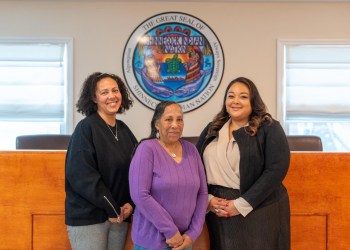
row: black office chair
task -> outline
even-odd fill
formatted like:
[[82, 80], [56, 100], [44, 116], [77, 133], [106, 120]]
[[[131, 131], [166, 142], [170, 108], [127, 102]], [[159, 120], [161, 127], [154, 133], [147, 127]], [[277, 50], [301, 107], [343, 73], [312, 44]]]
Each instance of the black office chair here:
[[17, 136], [16, 139], [16, 149], [48, 150], [67, 150], [71, 136], [72, 135], [52, 134], [42, 134], [38, 135], [25, 135]]
[[[287, 138], [289, 146], [291, 151], [323, 151], [323, 148], [321, 138], [317, 136], [309, 135], [288, 135]], [[185, 136], [181, 138], [183, 139], [193, 143], [195, 145], [199, 138], [198, 136]]]
[[289, 146], [291, 151], [323, 151], [323, 147], [321, 138], [317, 136], [309, 135], [288, 135], [287, 138]]
[[186, 140], [194, 144], [196, 144], [199, 138], [198, 136], [185, 136], [181, 138], [185, 140]]

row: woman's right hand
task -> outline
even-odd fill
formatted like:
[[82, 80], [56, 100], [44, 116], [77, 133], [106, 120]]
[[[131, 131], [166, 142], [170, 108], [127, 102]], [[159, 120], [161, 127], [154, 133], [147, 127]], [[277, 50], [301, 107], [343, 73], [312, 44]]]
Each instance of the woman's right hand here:
[[177, 231], [175, 235], [170, 238], [166, 240], [166, 243], [170, 246], [168, 247], [175, 248], [181, 246], [183, 243], [183, 238], [179, 231]]
[[225, 199], [217, 197], [213, 197], [209, 202], [208, 207], [209, 210], [218, 216], [226, 217], [228, 213], [222, 209], [226, 208], [229, 204], [229, 201]]
[[191, 246], [193, 243], [192, 239], [187, 235], [185, 234], [181, 237], [183, 237], [183, 244], [181, 246], [174, 248], [171, 249], [173, 250], [181, 250], [191, 247]]
[[109, 217], [108, 220], [112, 223], [120, 223], [120, 217], [117, 217], [113, 218]]

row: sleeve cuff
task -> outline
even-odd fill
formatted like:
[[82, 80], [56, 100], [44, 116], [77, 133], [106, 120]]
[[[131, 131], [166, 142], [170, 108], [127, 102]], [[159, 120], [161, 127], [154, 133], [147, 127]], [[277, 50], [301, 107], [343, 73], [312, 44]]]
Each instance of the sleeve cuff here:
[[240, 197], [240, 198], [233, 200], [234, 204], [236, 208], [244, 218], [245, 217], [253, 210], [253, 208], [244, 198]]
[[210, 212], [209, 207], [209, 203], [212, 198], [213, 198], [215, 197], [211, 194], [208, 194], [208, 201], [206, 213], [209, 213]]

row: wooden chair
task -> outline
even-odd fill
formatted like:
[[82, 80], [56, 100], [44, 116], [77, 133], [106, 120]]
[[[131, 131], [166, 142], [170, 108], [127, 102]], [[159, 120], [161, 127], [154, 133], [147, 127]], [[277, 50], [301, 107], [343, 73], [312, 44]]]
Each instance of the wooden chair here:
[[309, 135], [288, 135], [287, 138], [289, 145], [291, 151], [323, 151], [323, 148], [321, 138], [317, 136]]
[[54, 134], [40, 134], [38, 135], [25, 135], [17, 136], [16, 139], [16, 149], [20, 149], [45, 150], [67, 150], [71, 136], [72, 135]]

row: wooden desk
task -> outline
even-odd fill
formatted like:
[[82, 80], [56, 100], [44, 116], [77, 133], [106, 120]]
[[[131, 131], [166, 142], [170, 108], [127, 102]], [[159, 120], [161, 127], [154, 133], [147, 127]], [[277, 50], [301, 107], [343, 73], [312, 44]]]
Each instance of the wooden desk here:
[[[0, 249], [36, 249], [40, 250], [51, 249], [57, 250], [62, 249], [70, 249], [64, 222], [64, 167], [65, 151], [0, 151]], [[303, 153], [293, 152], [291, 164], [285, 183], [289, 192], [291, 205], [292, 250], [319, 249], [327, 249], [331, 250], [350, 249], [350, 153]], [[193, 249], [209, 249], [208, 244], [209, 242], [206, 227], [194, 245]], [[129, 233], [126, 249], [132, 249], [132, 244]]]

